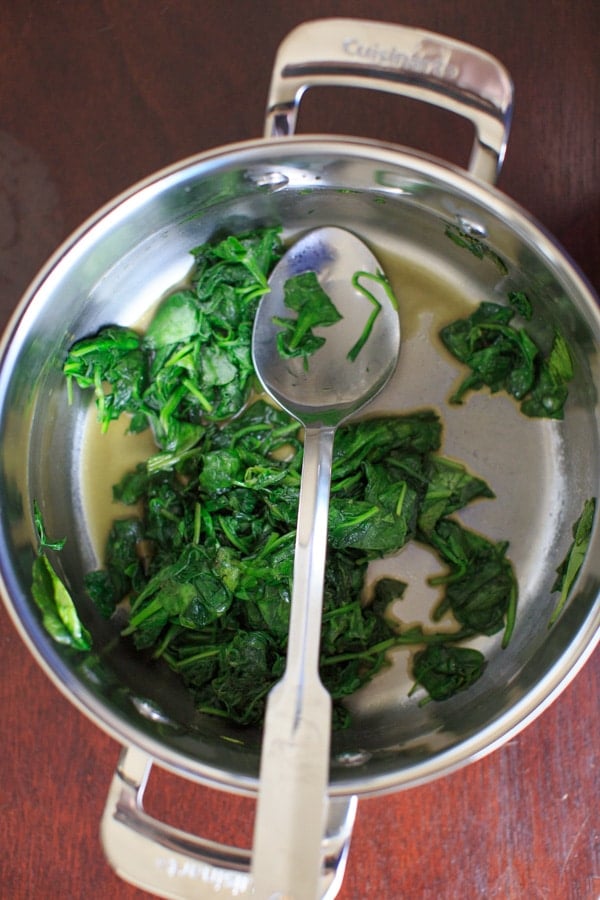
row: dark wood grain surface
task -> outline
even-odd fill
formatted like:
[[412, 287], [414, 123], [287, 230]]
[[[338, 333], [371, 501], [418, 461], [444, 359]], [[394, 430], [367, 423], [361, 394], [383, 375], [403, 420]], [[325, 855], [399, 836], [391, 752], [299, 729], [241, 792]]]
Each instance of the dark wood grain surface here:
[[[0, 10], [0, 325], [4, 325], [30, 279], [58, 243], [102, 204], [143, 176], [197, 151], [261, 134], [271, 64], [280, 39], [297, 22], [322, 15], [357, 16], [420, 26], [465, 40], [496, 54], [510, 70], [517, 88], [514, 127], [500, 186], [551, 230], [600, 291], [600, 7], [597, 0], [531, 0], [471, 3], [466, 0], [305, 0], [303, 4], [280, 0], [4, 0]], [[500, 750], [457, 773], [426, 786], [361, 803], [341, 900], [504, 898], [600, 899], [599, 724], [600, 657], [597, 652], [567, 689], [542, 716]], [[140, 898], [147, 896], [121, 882], [104, 862], [98, 836], [99, 821], [119, 747], [63, 699], [34, 663], [4, 612], [0, 610], [0, 897], [9, 900]], [[462, 164], [470, 139], [449, 117], [375, 95], [335, 98], [327, 92], [306, 100], [300, 130], [366, 135], [415, 146]], [[231, 841], [250, 842], [252, 802], [197, 787], [156, 771], [148, 793], [148, 808], [174, 822]]]

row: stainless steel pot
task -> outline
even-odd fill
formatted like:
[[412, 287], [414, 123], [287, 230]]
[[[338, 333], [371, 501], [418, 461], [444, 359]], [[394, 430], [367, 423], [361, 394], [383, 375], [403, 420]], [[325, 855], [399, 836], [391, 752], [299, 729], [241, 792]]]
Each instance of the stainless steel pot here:
[[[195, 716], [188, 699], [166, 673], [150, 670], [113, 639], [112, 627], [98, 620], [83, 593], [82, 574], [97, 563], [83, 496], [82, 448], [87, 414], [84, 401], [68, 406], [61, 366], [71, 341], [109, 322], [132, 323], [189, 269], [189, 249], [220, 231], [281, 222], [288, 237], [315, 225], [336, 223], [357, 232], [382, 253], [397, 256], [428, 286], [434, 281], [473, 304], [523, 289], [542, 311], [541, 340], [558, 326], [569, 341], [577, 370], [563, 422], [525, 420], [508, 400], [481, 395], [453, 412], [444, 403], [459, 372], [434, 344], [427, 302], [405, 323], [402, 361], [396, 382], [381, 396], [381, 409], [441, 406], [445, 424], [444, 452], [461, 459], [491, 484], [498, 498], [469, 512], [468, 523], [494, 537], [508, 537], [521, 591], [516, 632], [506, 651], [494, 637], [482, 642], [490, 662], [482, 679], [470, 690], [446, 702], [419, 707], [407, 694], [404, 656], [354, 701], [354, 725], [333, 737], [329, 822], [323, 845], [323, 896], [334, 897], [342, 879], [357, 797], [414, 786], [447, 773], [497, 748], [546, 708], [590, 656], [600, 634], [600, 539], [596, 531], [570, 603], [550, 630], [555, 569], [570, 543], [572, 526], [587, 498], [597, 495], [600, 469], [598, 408], [600, 317], [593, 292], [556, 242], [517, 205], [490, 186], [501, 167], [510, 121], [513, 88], [503, 66], [486, 54], [458, 42], [420, 31], [353, 20], [325, 20], [300, 26], [282, 44], [275, 65], [266, 122], [266, 139], [230, 145], [186, 160], [138, 184], [94, 216], [53, 256], [25, 295], [2, 341], [0, 368], [0, 564], [3, 593], [14, 622], [40, 664], [66, 697], [125, 746], [109, 795], [101, 836], [110, 862], [123, 877], [163, 897], [250, 895], [249, 853], [181, 833], [149, 817], [142, 808], [143, 788], [153, 762], [208, 785], [248, 795], [256, 794], [261, 735]], [[475, 141], [468, 173], [407, 149], [346, 137], [292, 136], [302, 90], [316, 84], [346, 84], [379, 88], [431, 102], [467, 117], [475, 127]], [[30, 593], [34, 541], [32, 499], [41, 504], [49, 533], [69, 536], [59, 563], [94, 637], [95, 654], [82, 658], [52, 642], [42, 627]], [[505, 270], [458, 247], [444, 234], [449, 225], [482, 239], [507, 264]], [[424, 619], [431, 601], [414, 588], [416, 608]], [[402, 572], [419, 569], [419, 561], [401, 556]]]

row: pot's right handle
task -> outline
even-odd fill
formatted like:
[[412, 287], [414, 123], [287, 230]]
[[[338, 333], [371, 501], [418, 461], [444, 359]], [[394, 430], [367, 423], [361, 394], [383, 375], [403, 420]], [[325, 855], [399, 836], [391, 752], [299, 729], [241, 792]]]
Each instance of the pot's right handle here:
[[[143, 808], [143, 796], [153, 760], [138, 748], [123, 748], [111, 785], [101, 824], [101, 840], [107, 860], [118, 875], [126, 881], [157, 896], [174, 900], [203, 900], [247, 897], [256, 900], [266, 900], [255, 895], [251, 874], [251, 850], [224, 845], [180, 830], [149, 815]], [[321, 900], [333, 900], [337, 895], [343, 878], [357, 806], [357, 797], [349, 796], [329, 798], [327, 825], [322, 845], [323, 859], [320, 892]]]
[[300, 99], [307, 87], [330, 85], [375, 88], [431, 103], [467, 118], [475, 127], [475, 139], [469, 165], [469, 173], [492, 184], [496, 181], [503, 161], [511, 120], [513, 97], [512, 81], [502, 64], [488, 53], [456, 40], [418, 29], [357, 19], [332, 18], [306, 22], [294, 29], [281, 43], [275, 60], [267, 108], [265, 131], [267, 137], [286, 136], [294, 133]]

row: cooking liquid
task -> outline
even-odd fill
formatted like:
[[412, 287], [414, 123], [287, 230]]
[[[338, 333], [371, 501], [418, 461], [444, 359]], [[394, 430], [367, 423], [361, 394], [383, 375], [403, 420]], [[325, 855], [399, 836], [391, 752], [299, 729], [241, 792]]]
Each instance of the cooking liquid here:
[[102, 565], [107, 538], [113, 521], [118, 518], [128, 518], [139, 513], [140, 509], [113, 500], [112, 486], [118, 483], [124, 475], [157, 451], [150, 428], [138, 434], [128, 433], [128, 417], [124, 416], [112, 423], [107, 431], [102, 433], [97, 419], [95, 404], [91, 403], [88, 412], [84, 432], [81, 473], [82, 481], [82, 495], [91, 544], [100, 565]]

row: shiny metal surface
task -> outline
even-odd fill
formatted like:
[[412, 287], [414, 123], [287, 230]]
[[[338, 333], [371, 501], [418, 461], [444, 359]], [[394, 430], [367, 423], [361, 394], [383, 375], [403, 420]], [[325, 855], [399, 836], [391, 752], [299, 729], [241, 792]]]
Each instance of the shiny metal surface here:
[[[252, 347], [255, 370], [267, 393], [304, 426], [304, 450], [294, 557], [294, 572], [285, 674], [268, 695], [263, 731], [258, 799], [253, 838], [252, 875], [257, 896], [292, 896], [297, 900], [315, 900], [320, 895], [321, 847], [327, 809], [332, 701], [319, 676], [319, 666], [333, 446], [337, 426], [365, 409], [387, 383], [396, 368], [400, 344], [399, 316], [396, 304], [381, 285], [381, 265], [366, 245], [345, 229], [327, 227], [309, 231], [288, 249], [269, 277], [270, 290], [260, 301], [254, 323]], [[285, 358], [278, 352], [277, 336], [281, 329], [276, 323], [290, 313], [285, 304], [285, 286], [289, 278], [312, 272], [340, 315], [341, 320], [317, 331], [326, 343], [311, 357]], [[352, 281], [357, 270], [380, 308], [368, 338], [355, 359], [350, 358], [374, 306]]]
[[[546, 626], [555, 602], [550, 589], [584, 499], [598, 494], [598, 403], [600, 327], [596, 297], [556, 243], [514, 203], [462, 172], [416, 153], [375, 143], [318, 137], [239, 143], [183, 162], [136, 186], [96, 215], [54, 256], [27, 293], [3, 339], [0, 356], [0, 575], [12, 618], [37, 659], [64, 694], [110, 734], [168, 768], [211, 785], [252, 795], [256, 792], [261, 736], [199, 718], [168, 672], [150, 669], [114, 642], [111, 626], [99, 620], [83, 596], [82, 573], [97, 563], [87, 515], [80, 458], [87, 412], [83, 400], [68, 408], [60, 366], [70, 342], [109, 322], [132, 323], [189, 270], [188, 250], [218, 230], [283, 222], [286, 238], [331, 221], [355, 231], [379, 253], [393, 255], [415, 273], [431, 273], [471, 304], [505, 295], [506, 290], [525, 290], [544, 311], [540, 338], [559, 326], [574, 349], [576, 372], [565, 422], [523, 422], [508, 402], [482, 395], [450, 415], [445, 400], [458, 372], [433, 343], [427, 308], [401, 327], [407, 337], [397, 379], [378, 399], [382, 411], [434, 405], [444, 410], [444, 452], [461, 459], [491, 484], [498, 499], [470, 510], [466, 522], [492, 536], [509, 536], [520, 589], [517, 631], [507, 651], [493, 638], [480, 643], [490, 661], [485, 674], [472, 690], [449, 701], [420, 708], [407, 698], [406, 660], [399, 654], [392, 667], [354, 701], [354, 726], [333, 738], [329, 793], [335, 798], [373, 794], [416, 785], [452, 771], [501, 745], [541, 712], [577, 673], [599, 640], [600, 539], [596, 530], [572, 600], [553, 630]], [[82, 613], [94, 636], [96, 655], [83, 660], [49, 642], [29, 596], [34, 538], [31, 516], [32, 498], [40, 502], [49, 532], [70, 536], [58, 564], [81, 605]], [[508, 264], [505, 274], [449, 243], [444, 232], [448, 222], [485, 239]], [[417, 589], [422, 560], [402, 556], [402, 571], [415, 573], [411, 604], [402, 611], [425, 619], [432, 599]]]
[[[115, 870], [126, 880], [161, 897], [189, 900], [205, 897], [239, 896], [243, 897], [256, 896], [250, 873], [251, 852], [193, 836], [164, 824], [146, 813], [143, 807], [143, 797], [151, 766], [151, 759], [132, 747], [123, 751], [111, 785], [101, 827], [103, 845], [109, 861]], [[320, 882], [320, 896], [325, 900], [336, 897], [343, 876], [357, 805], [356, 797], [331, 799], [323, 843], [323, 871]]]
[[363, 20], [336, 18], [303, 23], [293, 30], [281, 44], [275, 61], [269, 94], [265, 130], [266, 137], [286, 136], [294, 133], [300, 101], [305, 89], [325, 85], [375, 88], [437, 105], [466, 118], [474, 125], [475, 137], [468, 168], [472, 175], [489, 182], [495, 182], [503, 161], [512, 118], [513, 88], [510, 77], [499, 61], [478, 48], [424, 30]]
[[[393, 252], [420, 269], [430, 270], [475, 303], [509, 286], [525, 290], [545, 306], [547, 323], [560, 325], [575, 349], [577, 376], [564, 423], [523, 423], [500, 398], [475, 397], [456, 416], [445, 415], [444, 452], [461, 459], [490, 482], [499, 499], [472, 511], [467, 523], [493, 536], [509, 535], [521, 594], [515, 638], [504, 652], [494, 638], [485, 641], [488, 669], [474, 689], [445, 703], [420, 708], [406, 698], [408, 683], [402, 658], [356, 698], [354, 727], [333, 737], [330, 779], [331, 796], [372, 794], [416, 785], [455, 770], [505, 742], [545, 708], [585, 662], [598, 640], [600, 564], [599, 536], [595, 533], [574, 599], [552, 631], [546, 627], [554, 602], [550, 592], [555, 567], [569, 544], [571, 527], [585, 498], [598, 493], [598, 470], [589, 463], [598, 457], [598, 352], [600, 328], [595, 300], [581, 277], [548, 236], [508, 199], [453, 170], [416, 155], [356, 141], [296, 138], [270, 146], [254, 141], [188, 161], [141, 185], [85, 226], [53, 260], [25, 298], [2, 345], [0, 373], [1, 492], [0, 564], [4, 591], [17, 627], [48, 674], [71, 700], [122, 743], [138, 747], [164, 766], [212, 785], [251, 794], [256, 792], [261, 736], [198, 718], [168, 672], [149, 669], [123, 647], [114, 648], [112, 630], [86, 605], [81, 574], [96, 562], [83, 506], [80, 450], [87, 413], [83, 400], [68, 408], [60, 366], [71, 341], [109, 321], [135, 322], [144, 308], [188, 271], [188, 249], [208, 237], [216, 227], [282, 221], [289, 236], [302, 232], [309, 210], [311, 226], [333, 221], [354, 229], [379, 252]], [[72, 536], [58, 561], [93, 632], [98, 657], [80, 661], [50, 642], [40, 626], [29, 592], [33, 537], [30, 503], [34, 496], [41, 504], [50, 533]], [[403, 354], [397, 378], [378, 398], [381, 410], [442, 404], [458, 372], [430, 344], [403, 324]], [[508, 277], [464, 253], [443, 235], [445, 221], [477, 223], [509, 265]], [[432, 600], [417, 594], [414, 601], [423, 618]], [[265, 189], [265, 173], [280, 175]], [[403, 571], [417, 566], [404, 557]]]

